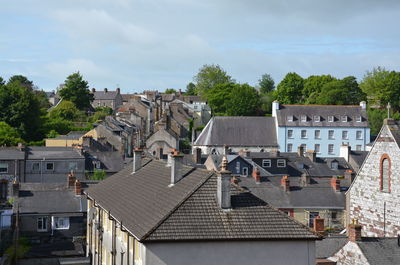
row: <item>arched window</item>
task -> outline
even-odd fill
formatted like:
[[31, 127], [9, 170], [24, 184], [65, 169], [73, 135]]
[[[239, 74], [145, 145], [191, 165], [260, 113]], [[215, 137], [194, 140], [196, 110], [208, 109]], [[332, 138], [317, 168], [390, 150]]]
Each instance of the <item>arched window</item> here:
[[386, 155], [383, 155], [381, 159], [380, 172], [380, 184], [382, 193], [383, 192], [390, 192], [390, 172], [391, 162], [389, 156], [385, 154]]

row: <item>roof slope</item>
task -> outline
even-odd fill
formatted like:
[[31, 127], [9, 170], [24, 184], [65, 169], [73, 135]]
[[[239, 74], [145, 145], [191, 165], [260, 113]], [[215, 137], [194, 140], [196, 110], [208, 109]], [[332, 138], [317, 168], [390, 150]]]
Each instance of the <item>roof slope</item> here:
[[270, 146], [274, 147], [277, 146], [277, 141], [275, 125], [275, 119], [272, 117], [244, 117], [240, 116], [236, 117], [226, 117], [218, 116], [212, 118], [203, 130], [193, 145], [218, 146], [226, 145], [231, 146]]
[[[280, 105], [280, 109], [277, 110], [277, 114], [278, 126], [311, 126], [320, 127], [324, 126], [333, 127], [368, 127], [368, 119], [366, 110], [363, 110], [361, 106], [355, 105], [285, 105]], [[301, 115], [307, 115], [307, 122], [300, 122]], [[314, 122], [313, 117], [315, 115], [320, 115], [320, 122]], [[348, 116], [348, 122], [341, 122], [341, 116]], [[328, 122], [328, 116], [334, 116], [335, 118], [334, 122]], [[291, 115], [294, 117], [292, 122], [287, 121], [287, 116]], [[362, 121], [357, 123], [356, 118], [357, 116], [362, 116]]]
[[96, 91], [92, 94], [94, 95], [94, 100], [114, 100], [118, 94], [117, 91], [110, 91], [104, 92], [106, 91]]
[[217, 190], [216, 175], [212, 172], [206, 170], [184, 166], [185, 177], [172, 187], [168, 187], [170, 180], [170, 168], [162, 161], [151, 161], [132, 176], [127, 168], [88, 190], [87, 194], [108, 211], [141, 241], [215, 240], [230, 239], [297, 239], [314, 240], [319, 237], [305, 227], [273, 208], [250, 193], [233, 186], [232, 204], [234, 208], [228, 212], [219, 208], [215, 199]]
[[357, 244], [360, 248], [370, 265], [396, 265], [400, 264], [400, 253], [397, 238], [362, 238], [362, 241], [357, 242]]

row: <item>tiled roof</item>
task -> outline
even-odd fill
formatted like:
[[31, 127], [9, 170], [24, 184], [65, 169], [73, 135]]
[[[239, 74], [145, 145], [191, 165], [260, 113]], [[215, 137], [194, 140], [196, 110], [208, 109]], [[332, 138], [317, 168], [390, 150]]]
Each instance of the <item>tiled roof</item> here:
[[28, 156], [28, 160], [31, 159], [41, 159], [39, 160], [46, 159], [84, 159], [84, 156], [79, 153], [81, 152], [70, 147], [53, 147], [35, 146], [31, 146], [29, 147]]
[[114, 100], [118, 94], [117, 91], [110, 91], [104, 92], [106, 91], [96, 91], [92, 94], [94, 95], [94, 100]]
[[22, 151], [21, 151], [16, 147], [1, 147], [0, 150], [0, 160], [8, 160], [17, 159], [21, 160], [24, 159], [25, 155], [26, 154]]
[[[280, 105], [280, 109], [277, 112], [277, 120], [279, 126], [299, 126], [326, 127], [324, 126], [333, 127], [368, 127], [368, 121], [367, 112], [357, 105], [340, 106], [332, 105]], [[301, 115], [307, 115], [307, 122], [301, 122]], [[320, 122], [314, 122], [314, 115], [320, 116]], [[342, 116], [348, 116], [348, 122], [342, 122], [341, 119]], [[334, 116], [334, 122], [328, 122], [328, 116]], [[287, 120], [287, 116], [293, 116], [293, 121], [291, 122]], [[359, 122], [356, 121], [357, 116], [361, 116], [363, 121]]]
[[221, 146], [225, 145], [232, 146], [266, 146], [277, 147], [277, 141], [275, 125], [275, 121], [273, 117], [224, 117], [218, 116], [211, 119], [201, 133], [193, 145], [208, 146]]
[[370, 265], [396, 265], [400, 264], [400, 254], [398, 242], [398, 238], [362, 238], [357, 244], [368, 261]]
[[232, 209], [228, 211], [219, 208], [216, 201], [216, 174], [206, 170], [184, 166], [184, 178], [173, 186], [169, 187], [171, 169], [162, 161], [152, 161], [131, 176], [130, 166], [87, 191], [88, 195], [118, 220], [141, 241], [217, 240], [232, 239], [242, 240], [255, 239], [291, 239], [314, 240], [319, 237], [305, 227], [273, 208], [250, 193], [232, 185]]
[[327, 258], [331, 257], [343, 247], [348, 241], [348, 239], [346, 235], [334, 235], [336, 236], [327, 237], [322, 240], [316, 242], [316, 258]]

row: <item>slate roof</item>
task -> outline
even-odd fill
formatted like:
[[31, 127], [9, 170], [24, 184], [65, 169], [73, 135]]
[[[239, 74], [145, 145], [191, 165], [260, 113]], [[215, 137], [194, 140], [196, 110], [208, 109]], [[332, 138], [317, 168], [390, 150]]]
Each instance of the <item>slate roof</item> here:
[[367, 156], [369, 152], [367, 151], [351, 151], [349, 158], [349, 163], [353, 168], [356, 172], [358, 172]]
[[386, 118], [385, 123], [386, 123], [398, 146], [400, 147], [400, 122], [390, 119], [388, 122]]
[[19, 160], [23, 160], [25, 156], [25, 154], [22, 150], [21, 152], [17, 147], [1, 147], [0, 150], [0, 160], [13, 160], [17, 159]]
[[90, 171], [94, 170], [93, 160], [94, 161], [100, 161], [101, 163], [101, 169], [103, 169], [107, 172], [112, 172], [114, 173], [119, 171], [123, 169], [132, 159], [127, 158], [123, 160], [122, 154], [118, 151], [90, 151], [90, 150], [86, 152], [87, 154], [86, 165], [85, 169]]
[[267, 146], [276, 147], [278, 146], [277, 141], [275, 125], [275, 119], [272, 117], [245, 117], [241, 116], [237, 117], [228, 117], [216, 116], [211, 119], [196, 140], [194, 145], [207, 146], [221, 146], [225, 145], [232, 146]]
[[92, 198], [118, 220], [137, 238], [141, 241], [174, 241], [197, 240], [218, 240], [235, 239], [239, 240], [260, 239], [266, 240], [283, 239], [316, 240], [318, 236], [302, 225], [291, 219], [251, 194], [232, 185], [232, 200], [233, 210], [225, 211], [218, 207], [215, 198], [217, 189], [215, 173], [202, 169], [183, 166], [184, 178], [173, 186], [169, 187], [171, 170], [164, 162], [152, 160], [132, 176], [130, 166], [87, 191], [88, 196]]
[[66, 135], [60, 135], [52, 139], [69, 140], [79, 140], [79, 138], [83, 136], [86, 132], [80, 131], [72, 131], [70, 132]]
[[107, 91], [109, 92], [101, 91], [96, 91], [92, 94], [94, 95], [94, 100], [115, 100], [116, 96], [118, 95], [117, 91]]
[[[277, 112], [277, 116], [278, 126], [283, 126], [328, 127], [368, 127], [368, 119], [366, 110], [363, 110], [361, 106], [357, 105], [280, 105], [280, 109]], [[313, 117], [318, 114], [321, 118], [320, 122], [314, 122]], [[307, 122], [301, 122], [301, 115], [307, 115]], [[348, 122], [341, 122], [341, 116], [348, 116]], [[334, 122], [328, 122], [328, 116], [334, 116]], [[289, 122], [286, 117], [292, 115], [293, 117], [293, 121]], [[356, 122], [356, 117], [361, 116], [363, 120], [360, 122]]]
[[34, 146], [30, 146], [28, 152], [28, 160], [32, 159], [37, 160], [37, 159], [42, 160], [43, 158], [48, 159], [54, 160], [57, 159], [84, 159], [83, 155], [81, 155], [79, 151], [73, 148], [69, 147], [54, 147]]
[[357, 242], [357, 244], [361, 250], [368, 261], [370, 265], [396, 265], [400, 264], [400, 248], [398, 244], [398, 238], [374, 238], [368, 237], [370, 238], [362, 238], [362, 240]]
[[316, 258], [318, 259], [323, 258], [327, 258], [331, 257], [340, 250], [343, 246], [347, 244], [349, 238], [345, 235], [334, 235], [336, 236], [332, 236], [326, 237], [322, 240], [316, 242]]

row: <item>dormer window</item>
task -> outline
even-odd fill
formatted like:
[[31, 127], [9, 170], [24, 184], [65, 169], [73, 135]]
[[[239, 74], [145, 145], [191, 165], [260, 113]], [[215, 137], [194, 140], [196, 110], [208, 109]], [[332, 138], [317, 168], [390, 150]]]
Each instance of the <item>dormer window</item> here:
[[362, 122], [362, 117], [360, 116], [356, 116], [356, 122]]
[[301, 115], [301, 122], [307, 122], [307, 116], [305, 115]]
[[286, 160], [284, 159], [278, 159], [277, 162], [277, 167], [281, 168], [286, 167]]
[[331, 169], [336, 170], [338, 169], [338, 162], [336, 161], [332, 161], [331, 164]]
[[320, 116], [319, 115], [315, 115], [314, 118], [314, 122], [320, 122]]
[[334, 122], [334, 116], [328, 116], [328, 122]]
[[341, 121], [343, 122], [347, 122], [348, 121], [348, 117], [346, 116], [341, 116]]
[[289, 115], [288, 117], [287, 115], [287, 121], [289, 122], [293, 122], [293, 115]]

